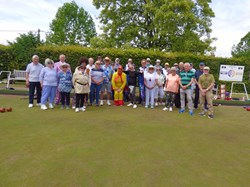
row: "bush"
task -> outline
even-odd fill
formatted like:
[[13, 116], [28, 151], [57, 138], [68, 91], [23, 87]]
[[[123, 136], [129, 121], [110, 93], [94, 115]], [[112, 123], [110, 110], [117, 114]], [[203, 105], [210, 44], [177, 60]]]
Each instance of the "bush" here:
[[[249, 93], [250, 91], [249, 75], [250, 71], [250, 64], [248, 60], [243, 58], [239, 59], [233, 58], [219, 58], [211, 56], [207, 56], [197, 55], [182, 53], [169, 53], [151, 50], [147, 50], [137, 49], [133, 48], [129, 49], [105, 48], [103, 49], [87, 48], [79, 46], [52, 46], [44, 45], [36, 48], [33, 54], [37, 54], [40, 58], [40, 62], [43, 63], [46, 58], [50, 58], [57, 62], [60, 54], [65, 54], [67, 62], [71, 64], [73, 70], [78, 64], [78, 60], [83, 56], [97, 58], [97, 56], [102, 56], [103, 58], [106, 56], [110, 57], [114, 62], [115, 58], [120, 58], [123, 67], [126, 63], [128, 58], [132, 58], [137, 68], [140, 66], [140, 61], [143, 59], [150, 58], [153, 63], [154, 63], [156, 59], [160, 59], [162, 62], [162, 66], [167, 61], [171, 67], [174, 63], [182, 61], [185, 62], [192, 62], [195, 68], [198, 68], [201, 61], [211, 68], [211, 73], [215, 76], [216, 82], [220, 83], [225, 83], [228, 91], [229, 91], [231, 86], [231, 82], [224, 82], [218, 81], [219, 75], [219, 69], [221, 64], [232, 65], [240, 65], [245, 66], [244, 79]], [[11, 51], [9, 47], [0, 47], [0, 52], [1, 62], [9, 62], [6, 68], [11, 70], [15, 64], [12, 60]], [[241, 86], [236, 86], [235, 89], [241, 92], [244, 90]], [[25, 63], [28, 64], [28, 62]]]

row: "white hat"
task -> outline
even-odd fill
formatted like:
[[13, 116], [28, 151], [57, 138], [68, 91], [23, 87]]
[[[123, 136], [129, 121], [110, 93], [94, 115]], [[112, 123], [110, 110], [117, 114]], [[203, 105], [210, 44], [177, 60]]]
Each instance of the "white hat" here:
[[210, 70], [210, 69], [207, 65], [206, 67], [205, 65], [204, 70]]
[[151, 61], [150, 58], [147, 58], [146, 61]]
[[158, 59], [157, 58], [156, 63], [160, 63], [162, 61]]
[[151, 65], [147, 68], [150, 69], [154, 69], [156, 68], [152, 65]]

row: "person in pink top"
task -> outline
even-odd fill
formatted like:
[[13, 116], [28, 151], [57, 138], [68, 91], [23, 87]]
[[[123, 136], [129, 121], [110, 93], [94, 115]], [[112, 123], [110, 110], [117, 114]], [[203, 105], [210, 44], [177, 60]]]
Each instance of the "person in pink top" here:
[[[57, 75], [61, 70], [61, 65], [64, 63], [66, 63], [65, 60], [66, 59], [64, 54], [62, 54], [59, 56], [59, 60], [61, 61], [54, 63], [54, 70], [55, 68]], [[55, 104], [56, 104], [58, 105], [60, 101], [60, 93], [57, 87], [56, 93]], [[70, 66], [68, 67], [70, 72], [71, 72]]]
[[176, 68], [174, 67], [172, 67], [170, 71], [172, 72], [168, 75], [168, 77], [166, 81], [164, 90], [166, 91], [166, 106], [162, 109], [165, 111], [169, 110], [170, 112], [173, 111], [173, 106], [175, 99], [175, 97], [178, 92], [179, 88], [179, 80], [180, 78], [178, 74], [176, 74]]

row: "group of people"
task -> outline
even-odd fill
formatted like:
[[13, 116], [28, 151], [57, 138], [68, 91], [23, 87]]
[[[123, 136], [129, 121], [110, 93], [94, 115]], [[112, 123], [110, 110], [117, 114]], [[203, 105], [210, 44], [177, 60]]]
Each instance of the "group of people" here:
[[[26, 74], [26, 84], [29, 89], [29, 108], [33, 107], [34, 94], [36, 89], [37, 97], [37, 103], [43, 111], [47, 109], [46, 103], [49, 103], [48, 108], [54, 108], [54, 103], [57, 104], [61, 103], [61, 108], [70, 109], [70, 97], [73, 88], [74, 92], [72, 102], [72, 107], [76, 112], [85, 111], [87, 106], [96, 105], [101, 107], [104, 103], [104, 95], [106, 94], [107, 105], [111, 106], [111, 101], [113, 98], [113, 104], [117, 106], [123, 106], [125, 98], [129, 97], [129, 106], [136, 108], [140, 102], [146, 108], [153, 108], [159, 105], [165, 105], [162, 111], [173, 111], [174, 106], [179, 109], [179, 113], [185, 113], [186, 103], [190, 115], [194, 115], [194, 108], [198, 108], [199, 102], [201, 109], [200, 115], [205, 116], [207, 111], [209, 118], [213, 118], [212, 90], [215, 82], [213, 75], [209, 73], [210, 69], [202, 61], [199, 65], [199, 69], [195, 70], [191, 63], [175, 63], [171, 69], [169, 63], [165, 63], [163, 68], [161, 65], [161, 61], [156, 59], [154, 66], [149, 58], [141, 60], [141, 66], [136, 70], [135, 64], [133, 63], [132, 59], [128, 59], [127, 64], [123, 67], [120, 63], [119, 58], [116, 58], [114, 64], [109, 57], [102, 58], [98, 57], [96, 61], [92, 58], [81, 57], [78, 65], [72, 74], [70, 64], [66, 62], [65, 55], [59, 55], [59, 62], [54, 63], [52, 59], [46, 58], [44, 66], [39, 63], [39, 58], [36, 54], [32, 58], [32, 62], [27, 65]], [[136, 88], [138, 84], [139, 90], [139, 100], [136, 99]], [[165, 104], [163, 101], [165, 96]]]

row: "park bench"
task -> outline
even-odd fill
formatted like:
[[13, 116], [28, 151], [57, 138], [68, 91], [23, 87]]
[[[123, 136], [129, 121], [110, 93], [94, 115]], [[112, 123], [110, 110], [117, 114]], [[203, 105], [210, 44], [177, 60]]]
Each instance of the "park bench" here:
[[7, 75], [7, 84], [6, 88], [9, 89], [9, 86], [11, 82], [14, 83], [14, 81], [25, 81], [26, 79], [26, 71], [24, 70], [14, 70], [12, 74], [11, 73], [10, 71], [2, 71], [1, 70], [0, 75], [6, 73]]

